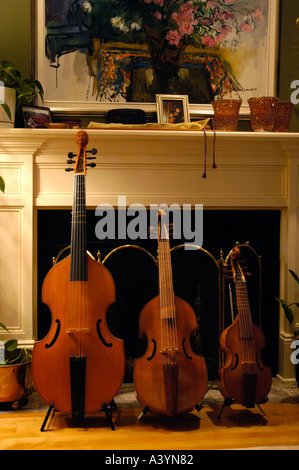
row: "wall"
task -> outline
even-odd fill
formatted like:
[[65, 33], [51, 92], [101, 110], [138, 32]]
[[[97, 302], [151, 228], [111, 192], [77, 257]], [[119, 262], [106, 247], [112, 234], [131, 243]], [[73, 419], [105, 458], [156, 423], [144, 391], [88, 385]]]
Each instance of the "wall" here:
[[13, 2], [10, 0], [1, 0], [0, 31], [0, 60], [8, 60], [16, 65], [21, 71], [24, 78], [30, 78], [31, 74], [31, 31], [30, 10], [31, 0], [14, 0]]
[[[290, 86], [293, 80], [299, 80], [299, 26], [296, 26], [296, 19], [299, 18], [299, 4], [298, 0], [282, 0], [281, 17], [281, 38], [279, 84], [279, 95], [281, 99], [286, 101], [290, 100], [291, 90]], [[296, 105], [294, 108], [290, 131], [298, 131], [299, 127], [299, 105]]]

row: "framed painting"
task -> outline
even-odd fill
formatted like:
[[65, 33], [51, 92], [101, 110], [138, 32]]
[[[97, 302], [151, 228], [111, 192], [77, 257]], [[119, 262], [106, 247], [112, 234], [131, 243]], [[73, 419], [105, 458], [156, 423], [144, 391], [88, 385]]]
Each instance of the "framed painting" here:
[[188, 95], [163, 95], [159, 94], [161, 95], [156, 95], [157, 117], [158, 123], [169, 123], [174, 124], [186, 122], [190, 122], [189, 108]]
[[208, 115], [213, 113], [211, 103], [215, 97], [233, 98], [237, 97], [242, 100], [241, 114], [249, 114], [247, 99], [254, 96], [272, 96], [276, 94], [276, 62], [278, 35], [279, 0], [209, 0], [176, 0], [77, 0], [35, 0], [36, 29], [36, 64], [37, 78], [44, 87], [44, 104], [54, 112], [100, 114], [114, 108], [137, 107], [149, 112], [156, 112], [156, 94], [188, 95], [190, 114]]
[[50, 109], [49, 108], [34, 106], [27, 106], [23, 105], [21, 108], [23, 118], [24, 122], [24, 126], [27, 128], [47, 128], [50, 123], [52, 122]]

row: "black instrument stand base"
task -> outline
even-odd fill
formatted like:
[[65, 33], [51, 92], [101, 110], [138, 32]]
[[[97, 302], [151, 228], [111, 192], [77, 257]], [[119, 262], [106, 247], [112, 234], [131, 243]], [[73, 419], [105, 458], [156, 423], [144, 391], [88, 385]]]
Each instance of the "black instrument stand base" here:
[[217, 415], [217, 419], [221, 419], [221, 416], [223, 411], [225, 407], [225, 406], [229, 406], [234, 403], [234, 400], [230, 398], [228, 398], [224, 400], [221, 410], [218, 416]]
[[[108, 405], [104, 404], [102, 405], [102, 409], [99, 411], [103, 411], [105, 414], [111, 430], [115, 430], [115, 428], [114, 424], [112, 420], [112, 410], [117, 407], [116, 406], [114, 400], [109, 404]], [[50, 416], [50, 414], [55, 412], [54, 404], [51, 404], [48, 409], [40, 430], [41, 432], [45, 432], [45, 428]]]
[[45, 427], [50, 416], [51, 412], [55, 413], [54, 404], [51, 404], [49, 407], [44, 420], [42, 425], [40, 431], [43, 432], [45, 431]]
[[145, 407], [142, 411], [138, 417], [138, 421], [139, 420], [143, 417], [142, 416], [148, 413], [149, 409], [148, 407]]
[[[204, 418], [200, 411], [202, 409], [202, 405], [197, 404], [196, 406], [195, 404], [195, 408], [198, 413], [201, 420], [204, 420]], [[138, 417], [138, 421], [139, 420], [141, 419], [143, 415], [147, 414], [149, 412], [149, 408], [147, 407], [145, 407], [142, 411]]]
[[101, 411], [104, 411], [108, 422], [110, 426], [111, 430], [115, 430], [115, 428], [114, 424], [112, 420], [112, 409], [117, 407], [116, 406], [114, 402], [114, 401], [107, 405], [105, 404], [102, 405], [103, 407]]
[[[230, 406], [231, 405], [235, 402], [234, 399], [230, 398], [226, 398], [223, 403], [221, 410], [218, 416], [217, 415], [217, 419], [221, 419], [221, 416], [223, 411], [226, 406]], [[260, 403], [256, 403], [256, 405], [259, 409], [263, 415], [264, 416], [266, 416], [266, 414], [263, 410], [260, 405], [267, 402], [268, 401], [268, 397], [264, 397], [266, 398], [261, 402]], [[250, 408], [252, 408], [251, 406]]]
[[196, 406], [195, 404], [195, 408], [198, 413], [201, 420], [204, 420], [204, 418], [200, 411], [202, 409], [202, 405], [197, 404]]

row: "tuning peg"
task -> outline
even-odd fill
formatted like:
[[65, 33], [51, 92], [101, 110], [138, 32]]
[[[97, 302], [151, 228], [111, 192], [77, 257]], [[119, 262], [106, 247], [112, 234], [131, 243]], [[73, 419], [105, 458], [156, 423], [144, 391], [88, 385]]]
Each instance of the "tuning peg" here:
[[158, 228], [153, 226], [150, 226], [148, 230], [148, 233], [151, 239], [157, 239], [158, 237]]
[[69, 152], [68, 155], [69, 158], [73, 158], [75, 156], [73, 152]]
[[231, 273], [223, 273], [223, 278], [226, 280], [232, 280], [233, 278]]
[[67, 172], [71, 172], [75, 170], [72, 168], [66, 168], [65, 171]]
[[230, 264], [224, 263], [223, 262], [222, 268], [224, 272], [232, 272], [232, 268]]
[[94, 163], [90, 163], [85, 166], [87, 166], [93, 168], [97, 165]]
[[94, 155], [97, 154], [97, 149], [94, 148], [91, 150], [86, 151], [86, 153], [90, 153]]
[[231, 269], [224, 267], [222, 271], [225, 273], [232, 273], [232, 269]]
[[68, 164], [72, 164], [76, 162], [75, 161], [70, 159], [68, 159], [67, 162]]
[[86, 160], [92, 160], [96, 159], [96, 157], [86, 157]]

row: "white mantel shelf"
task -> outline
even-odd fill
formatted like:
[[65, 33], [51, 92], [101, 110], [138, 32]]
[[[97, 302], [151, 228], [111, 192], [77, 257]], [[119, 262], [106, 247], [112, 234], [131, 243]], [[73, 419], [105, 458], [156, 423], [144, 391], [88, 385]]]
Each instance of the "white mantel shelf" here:
[[[118, 196], [126, 196], [127, 205], [138, 203], [147, 206], [151, 204], [203, 204], [205, 209], [281, 209], [281, 297], [293, 300], [295, 295], [294, 287], [289, 278], [288, 269], [299, 271], [299, 133], [216, 132], [215, 153], [217, 168], [212, 170], [214, 132], [207, 130], [207, 178], [201, 178], [204, 171], [205, 137], [202, 131], [87, 129], [89, 137], [88, 150], [94, 147], [98, 149], [97, 167], [87, 172], [87, 207], [94, 208], [103, 202], [117, 206]], [[1, 229], [0, 234], [0, 286], [0, 318], [8, 327], [21, 344], [32, 345], [35, 337], [37, 300], [36, 274], [37, 210], [49, 208], [67, 208], [72, 206], [72, 173], [65, 173], [68, 151], [76, 153], [78, 148], [75, 139], [78, 130], [52, 129], [39, 130], [23, 129], [0, 129], [0, 175], [4, 177], [6, 184], [6, 193], [0, 196]], [[285, 320], [282, 314], [280, 328], [279, 375], [286, 380], [293, 378], [294, 370], [289, 361], [291, 337]]]

